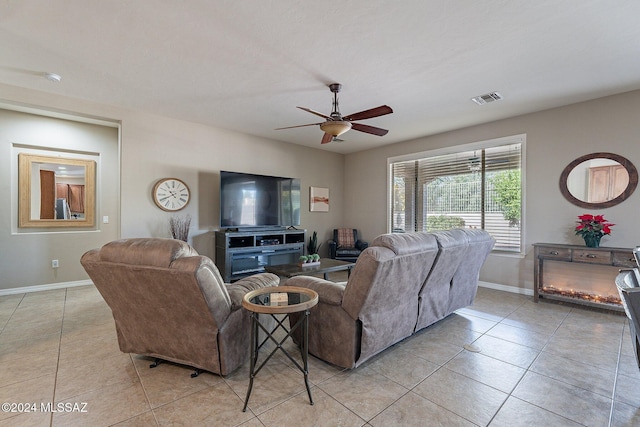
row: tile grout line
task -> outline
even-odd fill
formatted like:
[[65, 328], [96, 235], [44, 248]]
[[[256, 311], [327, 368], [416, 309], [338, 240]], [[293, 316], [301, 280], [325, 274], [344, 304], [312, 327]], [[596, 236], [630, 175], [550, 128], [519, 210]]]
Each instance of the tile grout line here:
[[[529, 372], [535, 372], [530, 370], [531, 367], [541, 355], [545, 348], [548, 344], [550, 340], [555, 334], [566, 319], [571, 311], [570, 309], [565, 315], [560, 323], [556, 327], [541, 349], [537, 349], [537, 355], [530, 364], [526, 368], [524, 373], [517, 382], [508, 394], [506, 399], [502, 403], [497, 410], [493, 415], [487, 425], [490, 425], [502, 409], [507, 401], [511, 398], [519, 400], [526, 403], [537, 407], [541, 409], [562, 417], [571, 421], [576, 422], [561, 415], [547, 409], [539, 407], [539, 406], [527, 401], [523, 400], [512, 394], [513, 393], [524, 378]], [[509, 316], [505, 316], [498, 324], [502, 324], [502, 321]], [[519, 308], [525, 305], [523, 304]]]
[[[472, 381], [475, 381], [500, 392], [504, 393], [503, 391], [468, 376], [451, 370], [445, 366], [449, 362], [462, 353], [470, 350], [466, 350], [462, 345], [460, 351], [443, 363], [439, 365], [438, 369], [434, 371], [413, 387], [406, 393], [386, 408], [379, 413], [383, 412], [403, 397], [410, 393], [414, 393], [424, 399], [432, 403], [440, 408], [457, 416], [473, 424], [478, 424], [457, 413], [415, 392], [414, 391], [419, 385], [432, 375], [442, 369], [455, 373], [464, 377]], [[514, 309], [505, 316], [501, 316], [501, 320], [496, 322], [494, 325], [484, 332], [476, 331], [472, 329], [468, 329], [469, 331], [480, 333], [480, 336], [471, 342], [475, 342], [479, 339], [488, 334], [486, 333], [498, 325], [511, 314], [515, 313], [516, 311], [524, 305], [524, 302]], [[509, 397], [512, 395], [510, 391], [507, 396], [500, 406], [496, 412], [489, 421], [488, 425], [491, 423]], [[491, 320], [487, 319], [469, 314], [471, 316], [486, 320]], [[513, 387], [512, 392], [522, 379], [521, 377], [517, 384]], [[487, 355], [483, 356], [489, 357], [495, 360], [499, 360]], [[511, 363], [502, 361], [500, 361], [506, 363]], [[487, 336], [492, 337], [488, 335]]]
[[[156, 426], [160, 426], [150, 401], [147, 391], [142, 380], [142, 378], [137, 365], [134, 363], [133, 356], [130, 352], [128, 355], [131, 362], [138, 378], [138, 380], [145, 396], [146, 401], [149, 406], [149, 410], [153, 416]], [[129, 419], [132, 419], [142, 414], [138, 414]], [[161, 407], [162, 405], [158, 406]], [[122, 420], [125, 421], [127, 420]]]
[[618, 355], [616, 367], [616, 372], [614, 377], [614, 381], [612, 393], [611, 398], [612, 404], [610, 409], [609, 420], [608, 426], [611, 427], [613, 422], [614, 414], [616, 392], [617, 388], [618, 378], [620, 374], [620, 364], [622, 356], [622, 347], [624, 339], [625, 327], [624, 325], [621, 332], [621, 337], [619, 342]]
[[[442, 409], [473, 424], [478, 424], [473, 421], [435, 402], [430, 399], [419, 394], [414, 391], [420, 384], [437, 372], [443, 369], [464, 377], [468, 379], [479, 383], [498, 391], [504, 393], [503, 391], [468, 376], [464, 374], [453, 371], [445, 366], [449, 362], [462, 353], [467, 351], [462, 345], [459, 351], [442, 364], [439, 364], [439, 367], [417, 384], [408, 390], [408, 392], [404, 394], [393, 402], [393, 403], [382, 410], [376, 416], [383, 412], [409, 393], [413, 393], [428, 401]], [[484, 332], [476, 331], [472, 329], [467, 329], [473, 332], [481, 333], [479, 337], [471, 342], [474, 342], [481, 338], [490, 330], [499, 324], [511, 314], [515, 312], [525, 304], [523, 303], [506, 315], [502, 317], [500, 321], [496, 322], [493, 326]], [[508, 398], [512, 395], [510, 391], [507, 396], [496, 412], [491, 418], [487, 426], [491, 423]], [[487, 355], [484, 355], [495, 360], [499, 360]], [[396, 381], [385, 376], [385, 377], [394, 382]], [[511, 364], [512, 363], [501, 361], [502, 362]], [[512, 390], [518, 385], [516, 384]], [[518, 382], [519, 383], [521, 381], [522, 377]], [[488, 318], [483, 320], [489, 320]], [[484, 318], [479, 317], [480, 319]]]
[[[60, 324], [60, 331], [58, 345], [57, 359], [56, 364], [54, 384], [53, 389], [52, 402], [55, 406], [56, 391], [57, 387], [59, 370], [60, 362], [60, 358], [62, 342], [62, 335], [67, 306], [68, 288], [65, 288], [65, 296], [63, 304], [62, 317]], [[53, 419], [54, 415], [53, 411], [50, 415], [50, 427], [53, 427]]]
[[[533, 361], [529, 364], [524, 373], [519, 379], [516, 383], [511, 389], [504, 400], [492, 416], [487, 424], [487, 426], [491, 424], [495, 418], [500, 412], [504, 406], [507, 401], [512, 397], [518, 400], [518, 398], [512, 395], [513, 392], [521, 382], [531, 366], [540, 355], [543, 349], [537, 350], [536, 348], [537, 354]], [[503, 316], [503, 318], [493, 326], [483, 333], [478, 339], [482, 338], [484, 336], [492, 337], [492, 336], [487, 333], [500, 324], [510, 326], [502, 322], [509, 317], [508, 316], [514, 313], [519, 309], [523, 307], [525, 303], [524, 302], [514, 310], [506, 316]], [[504, 340], [507, 342], [511, 342], [512, 341]], [[522, 344], [515, 343], [514, 344], [520, 345]], [[501, 339], [497, 337], [494, 337], [493, 338]], [[497, 389], [495, 390], [502, 391]]]
[[[537, 354], [533, 361], [525, 369], [524, 373], [507, 395], [505, 399], [491, 418], [487, 425], [490, 425], [503, 407], [506, 402], [509, 398], [513, 398], [534, 406], [573, 422], [575, 421], [547, 409], [538, 406], [530, 402], [525, 401], [513, 395], [513, 392], [522, 381], [527, 373], [534, 372], [530, 368], [541, 355], [551, 338], [555, 335], [574, 308], [570, 308], [564, 316], [561, 322], [557, 325], [547, 341], [546, 341], [544, 346], [540, 349], [535, 349]], [[497, 337], [493, 337], [487, 333], [500, 324], [512, 326], [502, 322], [511, 314], [515, 313], [519, 308], [523, 307], [525, 303], [522, 303], [520, 306], [507, 315], [502, 317], [502, 319], [486, 331], [482, 333], [480, 337], [474, 341], [474, 342], [486, 335], [493, 338], [502, 339]], [[463, 374], [459, 374], [469, 379], [485, 384], [481, 382]], [[501, 361], [486, 354], [485, 356]], [[514, 366], [519, 367], [508, 362], [502, 361], [503, 362], [508, 363]], [[443, 365], [441, 368], [449, 369]], [[494, 387], [484, 384], [486, 385], [500, 391]], [[518, 345], [523, 345], [518, 343], [512, 343]], [[507, 340], [503, 340], [507, 342], [512, 342]], [[522, 346], [526, 347], [528, 346], [524, 345]], [[554, 379], [549, 377], [547, 378]]]
[[[26, 296], [26, 292], [25, 294], [22, 294], [22, 296], [19, 301], [15, 306], [7, 320], [0, 331], [0, 337], [4, 331], [9, 323], [11, 319], [15, 314], [18, 309], [23, 302]], [[9, 419], [13, 417], [10, 417], [6, 419]], [[51, 426], [51, 421], [50, 424]]]
[[26, 295], [26, 294], [27, 293], [23, 294], [19, 301], [16, 305], [5, 323], [0, 330], [0, 334], [2, 334], [6, 328], [7, 325], [16, 312], [21, 303], [23, 302]]

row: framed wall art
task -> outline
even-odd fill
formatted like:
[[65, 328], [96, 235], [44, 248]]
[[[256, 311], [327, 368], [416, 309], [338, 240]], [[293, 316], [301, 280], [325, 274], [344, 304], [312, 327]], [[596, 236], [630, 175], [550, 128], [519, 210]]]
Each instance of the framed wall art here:
[[329, 212], [329, 189], [320, 187], [310, 187], [310, 212]]

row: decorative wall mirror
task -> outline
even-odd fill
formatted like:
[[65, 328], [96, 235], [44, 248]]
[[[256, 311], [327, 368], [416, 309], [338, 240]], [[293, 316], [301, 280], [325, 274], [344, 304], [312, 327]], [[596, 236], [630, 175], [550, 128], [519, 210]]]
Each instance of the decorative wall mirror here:
[[559, 183], [561, 192], [566, 199], [573, 204], [584, 208], [597, 209], [606, 208], [617, 205], [627, 199], [634, 191], [638, 183], [638, 173], [636, 168], [627, 158], [611, 153], [600, 152], [584, 155], [571, 162], [562, 172]]
[[95, 222], [95, 162], [91, 160], [75, 159], [34, 155], [20, 153], [18, 157], [19, 191], [19, 227], [93, 227]]

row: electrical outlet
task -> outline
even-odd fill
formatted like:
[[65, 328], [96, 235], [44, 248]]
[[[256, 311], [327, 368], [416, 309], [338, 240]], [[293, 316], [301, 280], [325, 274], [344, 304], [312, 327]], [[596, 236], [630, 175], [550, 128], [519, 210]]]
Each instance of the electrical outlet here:
[[59, 260], [55, 259], [51, 261], [51, 264], [52, 268], [58, 268], [59, 266]]

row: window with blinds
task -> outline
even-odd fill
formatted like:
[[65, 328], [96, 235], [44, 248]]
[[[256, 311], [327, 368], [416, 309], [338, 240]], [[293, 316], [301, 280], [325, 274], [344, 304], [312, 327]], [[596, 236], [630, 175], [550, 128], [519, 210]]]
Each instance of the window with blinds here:
[[390, 162], [391, 178], [391, 194], [390, 209], [392, 232], [444, 230], [454, 228], [478, 228], [486, 230], [497, 240], [494, 250], [521, 252], [522, 186], [522, 142], [499, 145], [474, 146], [475, 149], [394, 162]]

